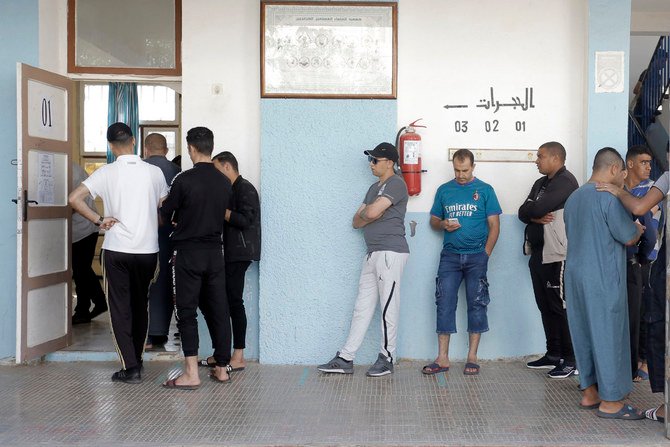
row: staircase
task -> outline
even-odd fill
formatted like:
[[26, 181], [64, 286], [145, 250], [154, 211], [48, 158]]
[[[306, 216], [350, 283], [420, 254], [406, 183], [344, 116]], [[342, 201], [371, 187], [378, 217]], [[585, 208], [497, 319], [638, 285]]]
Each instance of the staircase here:
[[[628, 147], [635, 145], [646, 145], [653, 149], [645, 134], [648, 128], [660, 113], [659, 109], [665, 99], [667, 105], [668, 93], [670, 86], [670, 36], [661, 36], [641, 81], [641, 86], [632, 103], [629, 112], [628, 139]], [[666, 151], [666, 150], [656, 151], [652, 166], [651, 179], [657, 179], [668, 164], [667, 155], [663, 161], [659, 159]], [[666, 109], [664, 113], [670, 113]]]

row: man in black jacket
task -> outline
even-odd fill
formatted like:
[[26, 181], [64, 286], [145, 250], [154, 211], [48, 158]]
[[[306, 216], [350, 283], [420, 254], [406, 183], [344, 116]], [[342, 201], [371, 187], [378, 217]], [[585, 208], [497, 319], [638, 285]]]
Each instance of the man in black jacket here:
[[546, 339], [547, 353], [539, 359], [527, 363], [528, 368], [539, 369], [546, 368], [552, 370], [547, 374], [552, 378], [565, 378], [577, 373], [566, 313], [563, 280], [565, 258], [567, 251], [567, 240], [562, 214], [565, 203], [570, 195], [579, 185], [573, 174], [565, 168], [566, 151], [559, 142], [548, 142], [539, 147], [536, 162], [539, 172], [544, 175], [535, 182], [524, 204], [519, 208], [518, 218], [527, 225], [525, 233], [524, 254], [530, 254], [529, 267], [537, 305], [540, 311]]
[[173, 289], [175, 293], [177, 313], [177, 325], [180, 333], [185, 362], [184, 374], [166, 381], [162, 386], [174, 389], [197, 389], [200, 385], [197, 357], [199, 340], [196, 309], [200, 307], [207, 324], [214, 347], [214, 362], [210, 378], [219, 383], [229, 382], [228, 366], [230, 361], [230, 321], [226, 293], [223, 230], [232, 195], [232, 189], [229, 180], [215, 169], [211, 161], [213, 145], [213, 133], [205, 127], [197, 127], [189, 130], [186, 137], [189, 155], [194, 164], [193, 168], [183, 172], [174, 178], [170, 192], [160, 210], [163, 222], [172, 222], [175, 228], [169, 239], [173, 249], [172, 262]]
[[[252, 261], [258, 261], [260, 257], [261, 242], [260, 209], [259, 197], [256, 188], [239, 174], [238, 162], [232, 153], [225, 151], [213, 157], [214, 166], [228, 178], [232, 184], [232, 195], [231, 208], [227, 209], [225, 218], [226, 222], [225, 236], [226, 288], [233, 335], [233, 352], [230, 362], [231, 371], [243, 370], [246, 365], [244, 354], [247, 323], [243, 298], [245, 274]], [[213, 356], [199, 362], [200, 366], [211, 366], [215, 361]]]

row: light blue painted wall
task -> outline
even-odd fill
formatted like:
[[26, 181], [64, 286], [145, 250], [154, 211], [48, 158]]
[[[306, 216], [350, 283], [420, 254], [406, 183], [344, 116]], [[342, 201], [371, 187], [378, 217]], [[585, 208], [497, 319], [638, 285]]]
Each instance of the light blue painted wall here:
[[[533, 353], [544, 353], [545, 343], [539, 312], [535, 303], [527, 264], [529, 259], [522, 254], [522, 246], [524, 226], [514, 214], [502, 214], [501, 219], [501, 235], [489, 262], [488, 278], [491, 301], [488, 310], [490, 331], [482, 335], [479, 351], [480, 357], [488, 359], [521, 357]], [[406, 219], [409, 236], [409, 221], [417, 221], [416, 237], [408, 237], [411, 254], [405, 269], [402, 287], [401, 323], [398, 358], [433, 359], [437, 352], [437, 340], [435, 332], [435, 280], [442, 243], [442, 235], [430, 228], [428, 212], [422, 213], [408, 213]], [[463, 285], [459, 293], [457, 315], [457, 334], [452, 335], [450, 345], [450, 358], [457, 360], [467, 357], [467, 317]]]
[[[586, 167], [590, 176], [592, 161], [597, 151], [602, 147], [609, 146], [615, 148], [624, 156], [627, 149], [627, 125], [629, 62], [630, 34], [631, 0], [589, 0], [588, 37], [588, 75], [586, 80], [588, 91], [588, 113]], [[625, 70], [624, 89], [623, 93], [595, 93], [595, 55], [596, 51], [625, 51]]]
[[39, 61], [38, 28], [38, 0], [3, 0], [0, 4], [0, 41], [4, 43], [0, 55], [0, 130], [0, 141], [2, 145], [0, 153], [0, 229], [0, 282], [3, 291], [0, 295], [0, 358], [13, 357], [15, 353], [16, 309], [16, 206], [9, 200], [16, 197], [16, 167], [10, 163], [16, 156], [16, 62], [22, 62], [37, 66]]
[[381, 142], [395, 139], [397, 108], [394, 100], [294, 100], [267, 99], [261, 101], [261, 182], [263, 241], [263, 258], [260, 265], [260, 361], [266, 363], [315, 363], [331, 357], [348, 330], [361, 265], [365, 251], [362, 235], [351, 227], [351, 218], [363, 199], [368, 187], [374, 180], [363, 152]]
[[[262, 100], [261, 181], [264, 238], [263, 245], [264, 255], [260, 267], [260, 360], [264, 363], [296, 363], [313, 364], [328, 360], [342, 345], [347, 335], [365, 249], [361, 232], [351, 228], [351, 218], [373, 180], [362, 151], [384, 140], [395, 138], [396, 101], [296, 100]], [[544, 351], [544, 339], [538, 312], [534, 303], [527, 266], [521, 251], [523, 227], [514, 215], [503, 215], [502, 220], [502, 235], [490, 264], [491, 296], [490, 319], [491, 331], [484, 336], [480, 351], [482, 358], [515, 357]], [[431, 359], [436, 352], [434, 285], [442, 237], [428, 227], [429, 215], [427, 209], [425, 213], [408, 213], [406, 222], [418, 221], [416, 237], [408, 239], [411, 251], [401, 287], [401, 317], [398, 345], [398, 358]], [[358, 363], [371, 363], [375, 358], [379, 349], [380, 320], [377, 312], [357, 358]], [[460, 306], [458, 313], [459, 332], [452, 340], [452, 359], [464, 358], [467, 351], [467, 335], [465, 331], [465, 306]]]

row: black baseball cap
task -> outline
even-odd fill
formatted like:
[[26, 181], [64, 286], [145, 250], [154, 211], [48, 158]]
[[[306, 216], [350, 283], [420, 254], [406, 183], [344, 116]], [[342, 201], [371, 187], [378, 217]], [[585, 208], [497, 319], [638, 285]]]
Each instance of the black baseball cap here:
[[382, 142], [376, 146], [373, 150], [365, 150], [363, 154], [371, 156], [375, 158], [385, 158], [397, 163], [399, 159], [398, 153], [394, 145], [390, 143], [386, 142]]
[[124, 143], [130, 140], [133, 136], [132, 130], [129, 126], [122, 122], [116, 122], [108, 127], [107, 134], [107, 141], [110, 143]]

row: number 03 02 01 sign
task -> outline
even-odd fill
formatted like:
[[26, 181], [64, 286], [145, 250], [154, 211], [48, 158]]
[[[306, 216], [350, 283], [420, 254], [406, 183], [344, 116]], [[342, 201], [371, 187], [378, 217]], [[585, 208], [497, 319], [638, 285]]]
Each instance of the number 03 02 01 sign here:
[[56, 87], [32, 80], [28, 80], [28, 133], [32, 137], [63, 141], [67, 141], [67, 125], [68, 121], [67, 96], [67, 90]]

